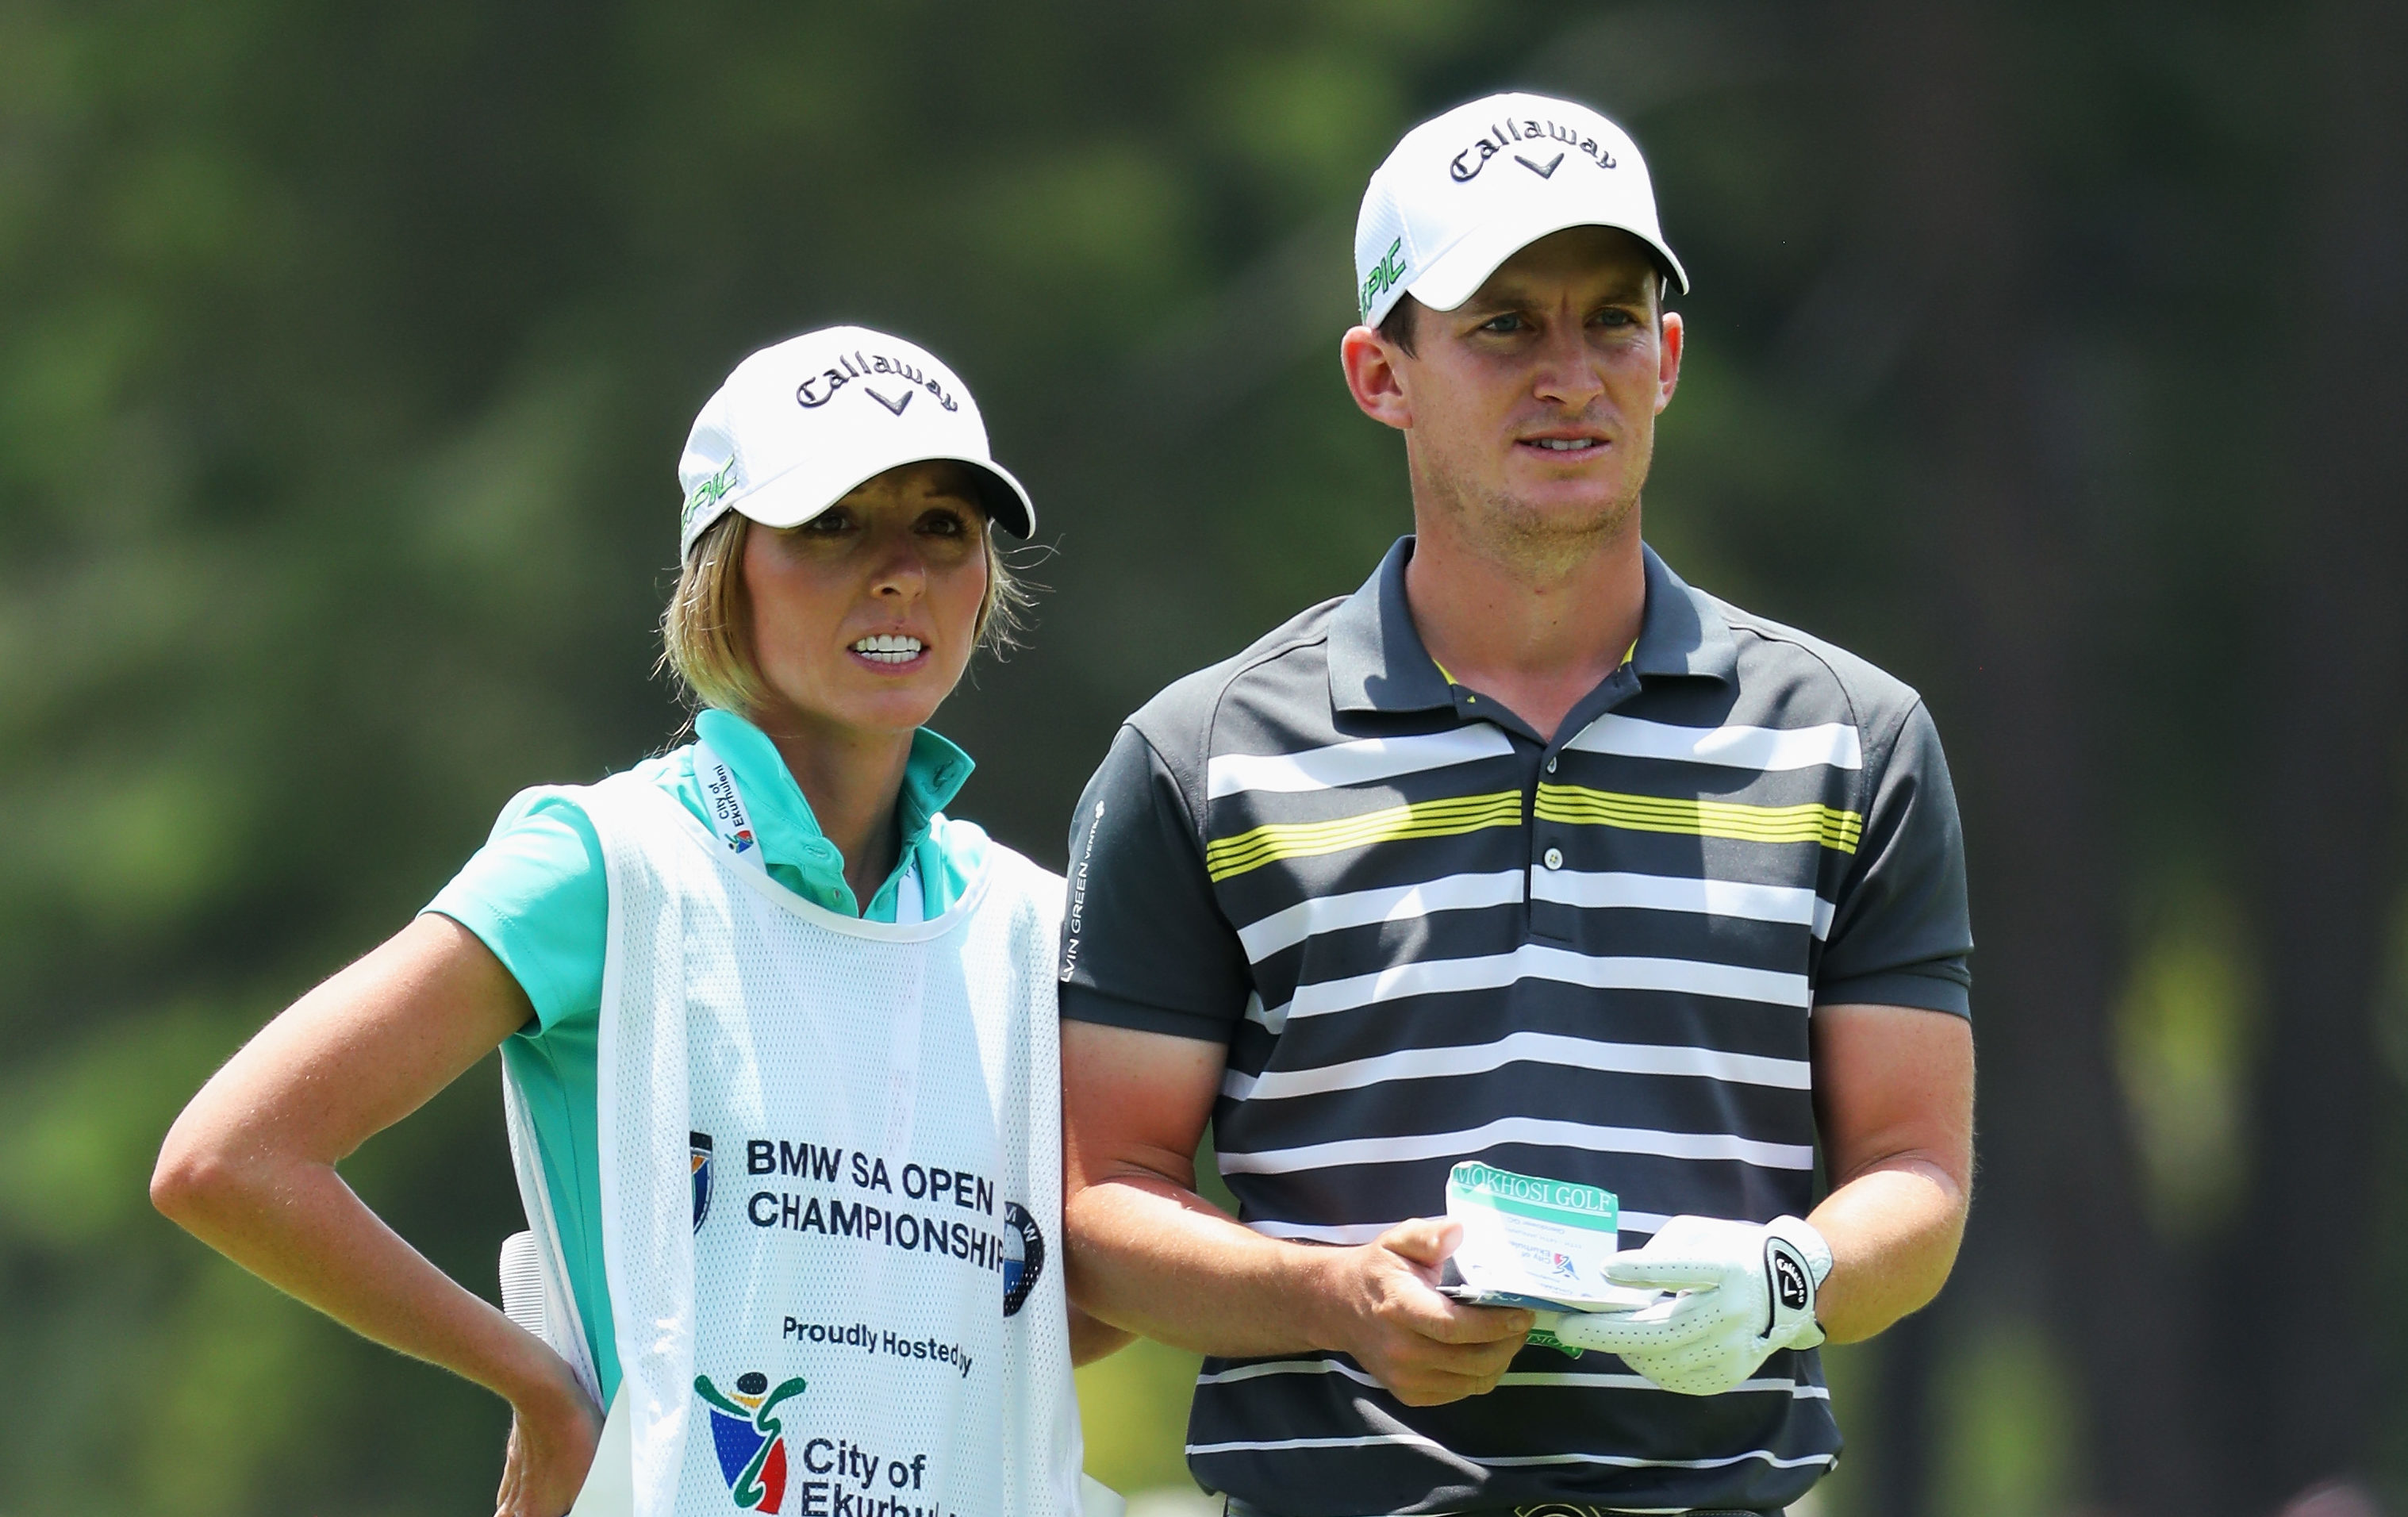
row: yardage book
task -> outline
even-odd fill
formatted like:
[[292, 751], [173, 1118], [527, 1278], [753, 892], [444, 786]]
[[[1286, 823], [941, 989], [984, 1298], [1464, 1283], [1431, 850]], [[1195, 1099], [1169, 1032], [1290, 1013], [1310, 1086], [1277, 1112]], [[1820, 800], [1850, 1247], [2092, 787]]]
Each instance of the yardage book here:
[[1614, 1194], [1593, 1186], [1519, 1174], [1474, 1162], [1455, 1165], [1446, 1187], [1446, 1216], [1462, 1225], [1464, 1237], [1442, 1279], [1440, 1293], [1469, 1304], [1516, 1306], [1550, 1311], [1627, 1311], [1653, 1303], [1659, 1293], [1614, 1285], [1603, 1276], [1603, 1266], [1618, 1250], [1618, 1200]]

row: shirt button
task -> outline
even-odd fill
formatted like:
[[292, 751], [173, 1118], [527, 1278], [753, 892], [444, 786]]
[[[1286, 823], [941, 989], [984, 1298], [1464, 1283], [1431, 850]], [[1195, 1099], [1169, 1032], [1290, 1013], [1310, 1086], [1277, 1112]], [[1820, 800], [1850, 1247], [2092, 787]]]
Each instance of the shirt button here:
[[1556, 772], [1558, 761], [1556, 757], [1551, 756], [1546, 761], [1544, 767], [1546, 772], [1550, 774]]
[[1563, 866], [1564, 857], [1559, 847], [1549, 847], [1543, 856], [1544, 866], [1550, 870], [1558, 870]]

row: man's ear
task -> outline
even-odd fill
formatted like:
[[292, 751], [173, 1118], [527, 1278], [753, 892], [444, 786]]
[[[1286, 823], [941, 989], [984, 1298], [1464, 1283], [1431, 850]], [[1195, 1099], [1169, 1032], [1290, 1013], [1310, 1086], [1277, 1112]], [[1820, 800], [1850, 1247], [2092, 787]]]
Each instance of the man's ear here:
[[1684, 325], [1679, 312], [1666, 311], [1659, 316], [1659, 386], [1655, 409], [1659, 416], [1669, 405], [1677, 386], [1684, 341]]
[[1412, 425], [1412, 408], [1399, 362], [1404, 357], [1373, 328], [1358, 325], [1347, 331], [1340, 344], [1340, 362], [1351, 395], [1365, 414], [1391, 427], [1405, 431]]

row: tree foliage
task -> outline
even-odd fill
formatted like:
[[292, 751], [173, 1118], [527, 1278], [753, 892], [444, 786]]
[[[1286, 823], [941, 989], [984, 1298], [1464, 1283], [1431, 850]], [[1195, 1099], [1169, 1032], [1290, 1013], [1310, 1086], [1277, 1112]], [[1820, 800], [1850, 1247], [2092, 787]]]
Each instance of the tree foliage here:
[[[2014, 1427], [2087, 1429], [2040, 1499], [2098, 1496], [2131, 1511], [2257, 1512], [2315, 1476], [2379, 1470], [2408, 1422], [2372, 1370], [2408, 1321], [2371, 1287], [2401, 1246], [2393, 970], [2403, 612], [2401, 254], [2408, 250], [2401, 36], [2372, 0], [2320, 0], [2303, 23], [2265, 7], [1706, 0], [1584, 9], [1464, 1], [632, 6], [0, 0], [0, 1510], [252, 1514], [467, 1510], [491, 1490], [505, 1415], [483, 1393], [365, 1346], [230, 1268], [150, 1213], [142, 1184], [165, 1123], [211, 1066], [304, 987], [407, 921], [523, 784], [596, 777], [671, 740], [681, 718], [649, 670], [674, 541], [676, 451], [698, 402], [753, 347], [838, 319], [923, 339], [964, 373], [1045, 521], [1039, 631], [939, 719], [983, 765], [960, 808], [1043, 861], [1116, 721], [1160, 684], [1360, 579], [1410, 518], [1397, 444], [1347, 404], [1335, 368], [1361, 181], [1404, 126], [1455, 99], [1512, 83], [1578, 93], [1630, 123], [1650, 154], [1669, 231], [1695, 277], [1689, 373], [1663, 430], [1649, 535], [1691, 580], [1859, 650], [1927, 691], [1956, 763], [1973, 854], [1988, 1183], [1960, 1283], [1933, 1316], [1841, 1367], [1863, 1510], [1920, 1512], [1937, 1491], [2014, 1491]], [[515, 1216], [490, 1066], [363, 1151], [345, 1172], [429, 1256], [480, 1289]], [[2359, 1292], [2292, 1350], [2230, 1333], [2236, 1290]], [[2314, 1281], [2247, 1249], [2325, 1229], [2344, 1252]], [[2149, 1272], [2174, 1284], [2143, 1313], [2102, 1287]], [[1094, 1416], [1163, 1419], [1175, 1395], [1124, 1395]], [[1160, 1450], [1114, 1423], [1098, 1448]]]

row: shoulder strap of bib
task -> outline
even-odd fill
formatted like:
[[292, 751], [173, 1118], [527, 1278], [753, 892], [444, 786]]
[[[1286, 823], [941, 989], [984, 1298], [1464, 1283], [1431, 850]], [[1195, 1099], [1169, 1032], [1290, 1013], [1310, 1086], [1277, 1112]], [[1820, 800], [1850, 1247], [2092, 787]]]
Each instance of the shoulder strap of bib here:
[[703, 793], [710, 826], [727, 854], [766, 875], [766, 865], [758, 842], [731, 768], [719, 757], [708, 743], [697, 737], [691, 750], [695, 774]]
[[[730, 856], [766, 875], [766, 862], [733, 772], [707, 743], [697, 737], [692, 748], [695, 773], [704, 794], [712, 831]], [[915, 923], [924, 920], [925, 909], [921, 878], [915, 856], [906, 856], [896, 885], [895, 922], [898, 924]]]

